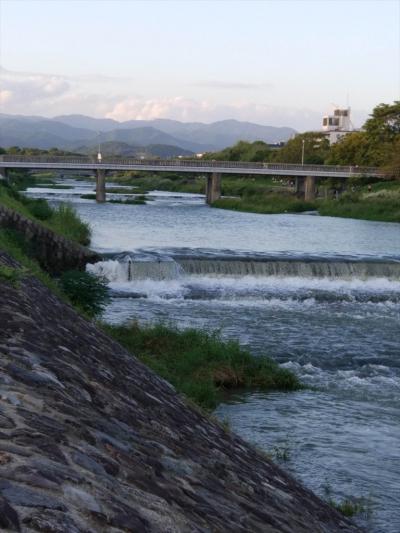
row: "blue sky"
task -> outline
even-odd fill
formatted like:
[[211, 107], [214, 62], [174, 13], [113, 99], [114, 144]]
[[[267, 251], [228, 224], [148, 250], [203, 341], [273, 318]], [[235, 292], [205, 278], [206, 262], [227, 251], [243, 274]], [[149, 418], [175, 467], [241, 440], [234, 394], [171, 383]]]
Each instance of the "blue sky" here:
[[267, 124], [293, 126], [300, 130], [319, 126], [320, 116], [330, 110], [332, 104], [345, 105], [348, 99], [354, 111], [356, 126], [376, 104], [400, 99], [400, 0], [314, 1], [165, 1], [31, 0], [1, 0], [0, 64], [2, 68], [0, 98], [2, 112], [46, 115], [83, 113], [95, 116], [109, 116], [118, 120], [161, 117], [208, 122], [226, 118], [235, 118]]

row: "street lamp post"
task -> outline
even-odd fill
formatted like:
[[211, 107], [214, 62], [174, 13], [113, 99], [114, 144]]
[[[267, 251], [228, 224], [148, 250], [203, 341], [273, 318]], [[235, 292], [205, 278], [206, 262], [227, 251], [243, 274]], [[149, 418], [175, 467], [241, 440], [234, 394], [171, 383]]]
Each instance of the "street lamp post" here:
[[98, 148], [97, 159], [98, 163], [101, 163], [102, 161], [101, 147], [100, 140], [100, 132], [97, 132], [98, 142]]
[[305, 139], [302, 139], [302, 152], [301, 163], [303, 167], [304, 164], [304, 159], [305, 143]]

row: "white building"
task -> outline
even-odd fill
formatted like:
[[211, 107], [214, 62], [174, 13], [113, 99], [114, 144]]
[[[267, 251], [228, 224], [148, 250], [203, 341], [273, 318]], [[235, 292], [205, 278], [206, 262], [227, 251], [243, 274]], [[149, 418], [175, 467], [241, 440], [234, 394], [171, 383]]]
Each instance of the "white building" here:
[[354, 131], [354, 128], [351, 121], [350, 116], [350, 107], [346, 108], [334, 108], [333, 114], [324, 116], [322, 122], [322, 130], [323, 134], [329, 138], [330, 145], [335, 143], [347, 134]]

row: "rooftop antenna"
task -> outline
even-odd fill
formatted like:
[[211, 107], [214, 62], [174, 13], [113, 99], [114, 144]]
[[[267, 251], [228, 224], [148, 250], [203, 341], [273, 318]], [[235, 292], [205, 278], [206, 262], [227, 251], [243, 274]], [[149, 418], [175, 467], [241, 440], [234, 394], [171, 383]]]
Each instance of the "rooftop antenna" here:
[[[349, 92], [347, 89], [346, 96], [346, 108], [350, 110], [349, 93]], [[351, 119], [349, 117], [349, 122], [351, 130], [356, 130], [355, 126]], [[349, 114], [350, 116], [350, 113]]]

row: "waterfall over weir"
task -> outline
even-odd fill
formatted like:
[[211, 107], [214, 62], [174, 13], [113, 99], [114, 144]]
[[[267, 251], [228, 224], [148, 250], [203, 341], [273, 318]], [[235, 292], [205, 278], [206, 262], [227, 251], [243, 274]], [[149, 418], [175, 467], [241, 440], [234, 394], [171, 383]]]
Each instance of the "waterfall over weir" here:
[[183, 269], [178, 263], [173, 260], [165, 261], [158, 260], [148, 261], [136, 261], [126, 257], [124, 260], [114, 260], [102, 261], [92, 265], [87, 265], [88, 271], [104, 278], [111, 282], [142, 280], [148, 279], [157, 280], [172, 280], [181, 277], [183, 273]]
[[392, 280], [400, 280], [400, 261], [395, 259], [343, 258], [303, 257], [282, 257], [216, 256], [171, 256], [152, 254], [130, 254], [119, 254], [112, 259], [102, 261], [92, 265], [88, 265], [88, 270], [99, 276], [106, 278], [109, 282], [125, 282], [149, 279], [158, 281], [180, 279], [186, 276], [194, 277], [198, 276], [215, 277], [243, 277], [247, 276], [258, 277], [353, 279], [385, 278]]
[[295, 259], [275, 260], [257, 260], [245, 259], [241, 260], [199, 259], [187, 259], [178, 261], [186, 273], [191, 275], [222, 276], [231, 276], [240, 277], [247, 276], [264, 277], [273, 276], [277, 277], [328, 278], [339, 278], [348, 279], [355, 278], [364, 279], [375, 277], [393, 279], [400, 279], [400, 262], [377, 261], [325, 260], [299, 260]]

